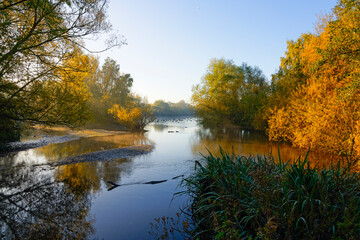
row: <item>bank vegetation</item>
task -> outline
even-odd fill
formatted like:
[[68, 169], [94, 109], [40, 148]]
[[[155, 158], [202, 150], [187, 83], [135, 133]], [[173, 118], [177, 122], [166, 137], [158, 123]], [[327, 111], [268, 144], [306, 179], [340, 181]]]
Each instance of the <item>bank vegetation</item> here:
[[304, 33], [296, 40], [288, 41], [285, 56], [281, 58], [281, 63], [278, 70], [272, 76], [270, 83], [266, 81], [260, 69], [243, 64], [239, 66], [235, 65], [231, 60], [221, 59], [212, 59], [207, 70], [200, 84], [194, 85], [192, 100], [198, 114], [203, 118], [205, 123], [222, 124], [234, 124], [244, 128], [257, 129], [266, 131], [270, 139], [276, 141], [287, 141], [298, 147], [315, 149], [341, 155], [353, 156], [357, 158], [360, 156], [360, 29], [360, 2], [355, 0], [340, 0], [331, 13], [320, 18], [313, 33]]

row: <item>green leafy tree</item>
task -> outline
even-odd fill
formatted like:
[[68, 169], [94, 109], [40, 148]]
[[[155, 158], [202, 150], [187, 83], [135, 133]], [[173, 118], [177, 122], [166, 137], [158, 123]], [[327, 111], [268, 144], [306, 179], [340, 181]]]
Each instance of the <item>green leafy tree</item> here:
[[100, 88], [100, 92], [102, 96], [102, 100], [104, 101], [106, 105], [110, 106], [114, 104], [114, 103], [124, 105], [128, 99], [131, 87], [132, 87], [133, 80], [129, 74], [125, 74], [121, 75], [120, 72], [120, 65], [116, 63], [116, 61], [110, 58], [106, 58], [101, 70], [99, 74], [98, 83]]
[[108, 113], [108, 109], [109, 109], [116, 105], [124, 107], [131, 101], [132, 97], [131, 90], [133, 79], [130, 74], [121, 74], [119, 63], [118, 65], [114, 59], [106, 58], [104, 63], [101, 69], [97, 69], [96, 73], [90, 76], [87, 80], [87, 84], [92, 94], [92, 97], [90, 101], [90, 106], [93, 117], [96, 123], [100, 123], [104, 125], [110, 122], [114, 122], [112, 117]]
[[253, 128], [261, 124], [256, 124], [256, 115], [258, 111], [263, 105], [267, 95], [268, 89], [268, 85], [265, 78], [260, 69], [243, 64], [240, 66], [235, 65], [232, 61], [223, 59], [212, 59], [207, 71], [200, 84], [194, 85], [193, 90], [192, 101], [198, 114], [203, 118], [204, 122], [212, 124], [235, 124], [247, 128]]
[[194, 111], [192, 106], [183, 100], [180, 101], [176, 103], [172, 104], [171, 105], [173, 109], [174, 114], [178, 116], [190, 116], [194, 114]]
[[[80, 125], [85, 120], [83, 114], [73, 114], [84, 110], [83, 105], [72, 104], [78, 99], [73, 91], [70, 95], [64, 83], [64, 71], [68, 70], [68, 64], [80, 50], [85, 48], [82, 43], [82, 37], [103, 33], [109, 30], [110, 26], [105, 20], [106, 0], [16, 0], [14, 1], [0, 1], [0, 8], [0, 133], [0, 142], [12, 140], [17, 136], [4, 137], [8, 133], [16, 130], [16, 126], [23, 122], [50, 124], [64, 124], [70, 126]], [[109, 42], [109, 47], [117, 46], [125, 43], [113, 37]], [[81, 72], [85, 71], [82, 65], [73, 65], [71, 70]], [[57, 96], [55, 102], [53, 96]]]

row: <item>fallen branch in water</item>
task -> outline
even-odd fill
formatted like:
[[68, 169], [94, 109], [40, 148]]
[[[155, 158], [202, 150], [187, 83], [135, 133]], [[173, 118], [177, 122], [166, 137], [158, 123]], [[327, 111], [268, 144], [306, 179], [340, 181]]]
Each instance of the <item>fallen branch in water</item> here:
[[114, 185], [107, 190], [110, 191], [114, 189], [115, 188], [122, 186], [130, 185], [145, 184], [157, 184], [165, 182], [169, 180], [173, 180], [181, 177], [184, 177], [183, 173], [182, 175], [179, 175], [170, 179], [164, 180], [159, 180], [144, 182], [129, 183], [123, 184], [118, 184], [111, 181], [107, 181], [107, 183], [112, 184], [110, 185]]

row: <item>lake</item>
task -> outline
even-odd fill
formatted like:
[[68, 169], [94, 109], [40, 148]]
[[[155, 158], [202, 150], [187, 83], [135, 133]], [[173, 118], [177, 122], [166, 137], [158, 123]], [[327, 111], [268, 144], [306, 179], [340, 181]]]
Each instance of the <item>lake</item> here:
[[[188, 200], [186, 196], [173, 198], [173, 194], [182, 190], [179, 186], [181, 179], [180, 175], [189, 176], [194, 170], [194, 162], [209, 151], [218, 155], [220, 145], [225, 151], [247, 156], [270, 154], [277, 156], [279, 148], [283, 160], [295, 159], [300, 155], [306, 155], [306, 150], [299, 150], [288, 145], [269, 142], [263, 133], [246, 131], [236, 128], [227, 128], [213, 129], [205, 128], [194, 118], [179, 118], [177, 119], [159, 119], [147, 126], [147, 132], [143, 134], [126, 133], [109, 135], [96, 134], [76, 137], [70, 140], [51, 144], [42, 147], [11, 153], [0, 158], [0, 210], [1, 238], [8, 238], [91, 239], [152, 239], [150, 224], [154, 222], [154, 218], [165, 216], [174, 217], [185, 205]], [[135, 157], [102, 162], [88, 162], [52, 167], [46, 164], [64, 158], [95, 151], [144, 144], [150, 144], [156, 146], [151, 153]], [[334, 157], [324, 154], [310, 153], [311, 163], [326, 167]], [[67, 134], [66, 132], [52, 132], [48, 135], [58, 135]], [[168, 180], [157, 184], [143, 184], [147, 182]], [[115, 188], [108, 181], [121, 185]]]

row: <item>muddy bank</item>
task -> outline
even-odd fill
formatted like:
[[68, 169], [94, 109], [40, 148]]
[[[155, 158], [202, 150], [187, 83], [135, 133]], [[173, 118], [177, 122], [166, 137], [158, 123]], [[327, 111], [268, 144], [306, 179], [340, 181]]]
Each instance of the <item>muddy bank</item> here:
[[142, 155], [148, 153], [150, 153], [154, 148], [154, 146], [150, 145], [139, 145], [135, 146], [132, 146], [113, 149], [107, 150], [98, 151], [67, 158], [59, 160], [59, 161], [52, 163], [48, 165], [55, 166], [59, 166], [78, 163], [84, 162], [103, 161], [109, 161], [122, 158], [135, 157], [133, 156]]

